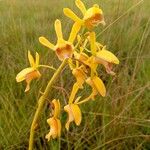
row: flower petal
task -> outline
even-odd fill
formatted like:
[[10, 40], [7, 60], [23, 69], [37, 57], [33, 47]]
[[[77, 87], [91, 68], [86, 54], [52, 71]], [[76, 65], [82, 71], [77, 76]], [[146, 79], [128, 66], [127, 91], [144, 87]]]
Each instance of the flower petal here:
[[105, 97], [106, 93], [106, 89], [104, 84], [102, 80], [98, 77], [96, 76], [95, 75], [92, 79], [93, 82], [95, 87], [96, 87], [98, 92], [104, 97]]
[[74, 118], [74, 120], [77, 126], [79, 126], [81, 122], [82, 118], [81, 110], [80, 109], [78, 105], [76, 104], [72, 104], [70, 105]]
[[46, 140], [47, 138], [49, 142], [50, 139], [52, 135], [53, 140], [54, 139], [58, 137], [60, 137], [61, 133], [61, 124], [60, 120], [55, 118], [56, 117], [51, 117], [53, 118], [49, 118], [47, 121], [47, 123], [48, 123], [50, 127], [50, 132], [45, 136]]
[[65, 125], [65, 127], [67, 130], [68, 132], [70, 124], [70, 123], [75, 120], [74, 119], [73, 113], [71, 109], [70, 105], [66, 105], [64, 108], [64, 111], [68, 113], [68, 116], [67, 121]]
[[51, 43], [44, 37], [39, 37], [39, 42], [45, 46], [53, 50], [55, 50], [55, 46]]
[[80, 109], [78, 105], [76, 104], [69, 104], [65, 106], [64, 109], [68, 114], [68, 117], [67, 122], [65, 126], [68, 131], [69, 129], [70, 123], [73, 121], [75, 121], [75, 123], [78, 127], [80, 125], [82, 118], [81, 110]]
[[38, 53], [36, 51], [36, 69], [39, 65], [39, 60], [40, 58]]
[[92, 91], [90, 95], [87, 99], [90, 99], [95, 100], [95, 96], [97, 95], [98, 91], [90, 77], [86, 80], [86, 83], [90, 85], [92, 87]]
[[104, 24], [104, 18], [102, 10], [100, 9], [98, 5], [94, 5], [94, 6], [88, 9], [85, 14], [83, 20], [84, 20], [84, 24], [87, 28], [91, 30], [93, 27], [97, 26], [101, 23]]
[[76, 82], [73, 86], [69, 99], [69, 103], [72, 103], [74, 100], [76, 94], [80, 88], [78, 83]]
[[57, 130], [58, 136], [59, 138], [61, 135], [61, 123], [59, 119], [55, 119], [57, 120], [58, 132]]
[[37, 70], [33, 70], [33, 71], [28, 73], [27, 75], [26, 73], [25, 79], [27, 84], [26, 87], [25, 92], [29, 91], [30, 89], [30, 84], [33, 79], [36, 79], [41, 77], [41, 75], [39, 71]]
[[104, 60], [110, 63], [119, 64], [119, 60], [118, 59], [114, 54], [107, 50], [104, 49], [100, 50], [98, 53], [97, 51], [96, 57], [97, 61], [99, 58]]
[[81, 0], [76, 0], [75, 3], [78, 8], [79, 8], [83, 15], [85, 15], [86, 11], [86, 8], [84, 4]]
[[21, 81], [25, 80], [26, 75], [31, 72], [34, 71], [34, 68], [29, 67], [31, 68], [26, 68], [22, 70], [22, 71], [17, 74], [16, 79], [17, 82], [21, 82]]
[[35, 61], [33, 57], [34, 56], [32, 56], [30, 51], [28, 51], [28, 59], [31, 67], [34, 67], [35, 65]]
[[81, 24], [77, 23], [79, 22], [75, 22], [73, 26], [69, 37], [68, 42], [73, 43], [76, 37], [76, 36], [79, 31], [81, 27]]
[[86, 11], [85, 17], [84, 15], [84, 20], [86, 20], [96, 15], [97, 14], [101, 14], [102, 16], [103, 13], [102, 8], [101, 10], [97, 4], [94, 4], [96, 5], [92, 5], [94, 6], [90, 8]]
[[58, 18], [55, 22], [55, 31], [57, 36], [58, 42], [58, 43], [62, 43], [60, 42], [65, 40], [63, 40], [62, 27], [61, 22]]
[[76, 22], [80, 23], [81, 25], [83, 22], [72, 10], [68, 8], [64, 8], [63, 11], [65, 15]]
[[54, 105], [54, 112], [53, 116], [57, 118], [59, 118], [60, 114], [60, 104], [59, 100], [54, 99], [52, 102]]
[[85, 81], [86, 77], [86, 73], [84, 72], [84, 68], [82, 67], [81, 67], [74, 69], [72, 72], [72, 73], [75, 77], [77, 81], [77, 83], [80, 89], [81, 87], [82, 89], [82, 86]]

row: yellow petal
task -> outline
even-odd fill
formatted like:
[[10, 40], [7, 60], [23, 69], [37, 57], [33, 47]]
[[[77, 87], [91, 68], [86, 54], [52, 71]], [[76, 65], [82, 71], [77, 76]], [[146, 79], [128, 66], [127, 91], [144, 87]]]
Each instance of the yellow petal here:
[[96, 59], [100, 59], [99, 58], [104, 60], [110, 63], [119, 64], [119, 60], [118, 59], [114, 54], [109, 51], [103, 49], [101, 50], [98, 52], [97, 51], [96, 58]]
[[59, 119], [57, 119], [58, 131], [58, 137], [62, 136], [61, 135], [61, 123]]
[[33, 56], [32, 56], [30, 51], [28, 51], [28, 59], [31, 67], [34, 67], [35, 66], [35, 62]]
[[81, 23], [79, 24], [83, 24], [83, 22], [72, 10], [68, 8], [64, 8], [63, 11], [65, 15], [76, 22]]
[[84, 20], [84, 24], [87, 28], [91, 30], [93, 27], [97, 26], [101, 23], [104, 24], [104, 18], [102, 10], [96, 5], [94, 5], [94, 6], [88, 9], [85, 14], [83, 20]]
[[61, 124], [60, 120], [54, 117], [50, 118], [47, 120], [47, 124], [48, 123], [50, 127], [50, 131], [45, 137], [47, 140], [48, 138], [48, 142], [49, 141], [52, 135], [53, 140], [54, 139], [58, 137], [60, 137], [61, 133]]
[[85, 15], [86, 11], [86, 7], [85, 6], [81, 0], [76, 0], [75, 3], [78, 8], [79, 8], [83, 15]]
[[68, 42], [73, 43], [81, 27], [81, 26], [82, 25], [77, 22], [75, 22], [73, 26], [69, 37]]
[[25, 79], [27, 84], [26, 87], [25, 92], [29, 91], [30, 89], [30, 84], [33, 79], [36, 79], [41, 77], [41, 75], [39, 71], [37, 70], [33, 70], [33, 71], [28, 73], [27, 75], [26, 73]]
[[51, 43], [44, 37], [39, 37], [39, 42], [45, 46], [53, 50], [55, 50], [55, 46]]
[[[69, 104], [73, 102], [76, 94], [80, 88], [79, 84], [76, 82], [73, 86], [69, 99]], [[80, 83], [80, 85], [81, 85], [81, 84]]]
[[92, 82], [93, 80], [94, 85], [99, 93], [104, 97], [105, 97], [106, 93], [106, 89], [104, 83], [103, 82], [99, 77], [95, 76], [92, 78]]
[[65, 126], [68, 131], [69, 129], [70, 123], [74, 121], [75, 121], [76, 125], [79, 126], [81, 122], [82, 118], [81, 110], [80, 109], [78, 105], [76, 104], [69, 104], [71, 105], [66, 105], [64, 108], [64, 109], [68, 114], [68, 118]]
[[84, 73], [84, 68], [80, 67], [75, 69], [72, 71], [72, 72], [75, 77], [76, 77], [77, 83], [80, 89], [81, 88], [82, 88], [83, 83], [85, 82], [86, 76], [85, 71]]
[[39, 65], [39, 58], [40, 60], [39, 55], [36, 51], [36, 67], [40, 66]]
[[21, 82], [21, 81], [25, 80], [26, 75], [31, 72], [34, 71], [34, 68], [30, 67], [31, 68], [26, 68], [22, 70], [22, 71], [17, 74], [16, 79], [17, 82]]
[[95, 86], [92, 80], [90, 79], [92, 78], [88, 78], [86, 81], [86, 83], [90, 85], [92, 88], [92, 92], [88, 98], [89, 100], [89, 98], [93, 100], [94, 100], [96, 95], [97, 95], [98, 91]]
[[54, 99], [52, 102], [54, 105], [54, 112], [53, 116], [57, 118], [59, 118], [60, 114], [60, 104], [59, 100]]
[[74, 120], [77, 126], [79, 126], [81, 122], [82, 118], [81, 110], [80, 109], [78, 105], [76, 104], [72, 104], [70, 105], [74, 118]]
[[73, 113], [71, 109], [70, 105], [66, 105], [64, 108], [64, 111], [67, 112], [68, 116], [67, 121], [65, 125], [65, 127], [67, 130], [68, 132], [70, 124], [70, 123], [75, 120], [74, 119]]
[[90, 42], [92, 55], [94, 55], [95, 57], [96, 53], [96, 37], [95, 32], [90, 32]]
[[84, 15], [84, 20], [86, 20], [96, 15], [97, 14], [103, 14], [102, 9], [99, 8], [98, 5], [94, 5], [93, 7], [89, 8], [86, 12], [85, 17]]
[[55, 22], [55, 29], [58, 41], [58, 43], [61, 41], [63, 41], [63, 37], [62, 30], [61, 21], [57, 19]]

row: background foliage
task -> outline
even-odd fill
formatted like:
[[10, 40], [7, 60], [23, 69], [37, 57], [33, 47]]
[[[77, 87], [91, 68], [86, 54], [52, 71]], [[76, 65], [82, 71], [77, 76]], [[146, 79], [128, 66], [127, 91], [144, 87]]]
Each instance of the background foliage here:
[[[107, 26], [104, 28], [98, 26], [97, 31], [99, 34], [98, 38], [101, 43], [106, 44], [109, 50], [117, 55], [121, 63], [114, 69], [118, 76], [112, 77], [106, 74], [103, 67], [99, 68], [99, 74], [106, 84], [107, 90], [107, 97], [103, 98], [99, 97], [94, 101], [81, 105], [83, 116], [83, 120], [80, 127], [75, 127], [73, 124], [69, 133], [63, 128], [61, 139], [52, 141], [47, 143], [44, 137], [48, 131], [48, 127], [46, 120], [49, 115], [48, 103], [45, 107], [45, 110], [42, 115], [35, 139], [35, 149], [41, 150], [54, 149], [78, 149], [97, 150], [101, 149], [106, 150], [129, 150], [133, 149], [142, 150], [150, 150], [150, 84], [149, 80], [150, 76], [150, 52], [148, 49], [150, 46], [150, 22], [149, 18], [150, 10], [150, 1], [142, 1], [138, 3], [141, 0], [83, 0], [87, 6], [96, 3], [100, 4], [104, 11]], [[41, 45], [38, 41], [38, 37], [42, 35], [54, 42], [56, 41], [54, 29], [53, 25], [56, 18], [63, 20], [63, 31], [67, 39], [73, 22], [67, 18], [62, 14], [63, 7], [69, 7], [78, 12], [74, 5], [74, 0], [11, 0], [1, 0], [0, 3], [0, 88], [0, 149], [9, 150], [23, 150], [27, 149], [28, 143], [30, 125], [35, 111], [37, 101], [40, 94], [39, 91], [43, 91], [47, 82], [53, 74], [53, 71], [42, 69], [43, 77], [37, 81], [32, 83], [32, 88], [30, 92], [26, 94], [24, 93], [25, 85], [16, 83], [15, 78], [16, 74], [22, 69], [29, 65], [27, 58], [27, 50], [38, 51], [41, 56], [41, 60], [42, 64], [53, 64], [56, 68], [60, 63], [54, 54], [49, 50]], [[49, 99], [56, 98], [60, 98], [62, 103], [67, 102], [67, 96], [70, 92], [74, 79], [69, 71], [65, 71], [55, 85], [52, 92], [49, 95]], [[61, 119], [64, 124], [67, 116], [64, 112]], [[85, 91], [78, 94], [89, 94], [89, 86]]]

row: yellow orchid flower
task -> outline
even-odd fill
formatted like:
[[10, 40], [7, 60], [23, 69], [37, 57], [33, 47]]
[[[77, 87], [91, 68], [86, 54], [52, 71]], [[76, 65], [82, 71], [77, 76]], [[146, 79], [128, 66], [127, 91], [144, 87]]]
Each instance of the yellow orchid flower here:
[[78, 100], [75, 101], [75, 104], [79, 104], [78, 105], [86, 102], [92, 99], [93, 100], [95, 100], [95, 97], [98, 93], [104, 97], [105, 97], [106, 93], [106, 89], [104, 83], [103, 82], [99, 77], [95, 76], [93, 78], [89, 77], [86, 81], [86, 83], [90, 85], [92, 87], [92, 91], [90, 95], [86, 98], [80, 101]]
[[106, 46], [104, 46], [101, 51], [100, 49], [96, 54], [95, 58], [95, 62], [99, 64], [103, 64], [106, 69], [107, 73], [112, 74], [110, 75], [115, 75], [115, 74], [112, 70], [112, 64], [119, 64], [119, 60], [118, 59], [114, 54], [107, 50], [106, 51]]
[[76, 80], [75, 84], [73, 86], [72, 91], [70, 95], [69, 102], [69, 104], [73, 102], [74, 99], [76, 94], [78, 91], [78, 90], [83, 88], [83, 85], [85, 81], [87, 76], [86, 75], [84, 66], [80, 66], [80, 67], [73, 69], [72, 74], [75, 76]]
[[74, 103], [70, 104], [69, 104], [64, 107], [64, 110], [68, 113], [68, 117], [67, 122], [65, 125], [65, 127], [68, 131], [69, 129], [70, 123], [74, 121], [77, 126], [79, 126], [81, 122], [82, 118], [81, 110], [80, 109], [78, 105], [76, 104], [72, 104]]
[[48, 123], [50, 127], [50, 131], [45, 137], [47, 140], [48, 138], [48, 142], [51, 138], [52, 137], [54, 139], [61, 136], [61, 124], [60, 120], [54, 117], [50, 118], [47, 120], [47, 124]]
[[58, 119], [60, 115], [60, 104], [59, 100], [54, 99], [52, 102], [52, 106], [53, 112], [52, 110], [53, 117], [52, 117], [48, 119], [47, 118], [47, 123], [48, 123], [50, 127], [50, 132], [44, 137], [49, 141], [52, 135], [53, 140], [54, 139], [58, 137], [60, 137], [61, 133], [61, 123], [59, 119]]
[[82, 26], [84, 26], [90, 30], [94, 28], [96, 26], [101, 23], [101, 24], [105, 25], [105, 23], [102, 9], [98, 7], [100, 6], [96, 4], [91, 7], [92, 8], [86, 9], [86, 8], [82, 1], [80, 0], [75, 0], [75, 3], [78, 8], [79, 8], [83, 15], [83, 19], [80, 19], [72, 10], [68, 8], [64, 8], [64, 10], [63, 10], [65, 15], [70, 18], [74, 21], [79, 23]]
[[57, 37], [57, 43], [58, 44], [54, 45], [51, 43], [44, 37], [43, 36], [39, 38], [40, 43], [49, 48], [55, 51], [57, 56], [58, 56], [59, 60], [63, 61], [63, 60], [67, 58], [71, 58], [73, 54], [74, 50], [74, 46], [73, 44], [77, 34], [79, 31], [81, 26], [77, 23], [74, 23], [74, 24], [71, 31], [68, 41], [64, 40], [63, 37], [62, 30], [61, 21], [57, 19], [55, 22], [55, 29]]
[[[101, 44], [97, 42], [96, 41], [96, 37], [95, 32], [90, 32], [89, 35], [89, 40], [91, 47], [91, 52], [93, 56], [92, 56], [94, 59], [95, 63], [99, 64], [103, 64], [106, 69], [107, 73], [112, 74], [110, 75], [115, 75], [115, 74], [112, 70], [112, 64], [119, 64], [119, 60], [118, 59], [114, 54], [107, 50], [106, 51], [106, 46], [104, 46]], [[93, 64], [93, 65], [95, 64], [90, 62], [89, 64]], [[92, 61], [92, 58], [91, 59]], [[95, 67], [96, 69], [96, 66]]]
[[30, 84], [33, 79], [41, 78], [40, 77], [41, 75], [39, 71], [38, 72], [39, 62], [39, 55], [36, 51], [36, 57], [35, 61], [33, 57], [30, 52], [29, 50], [28, 53], [28, 57], [30, 64], [31, 67], [26, 68], [22, 70], [22, 71], [17, 74], [16, 79], [17, 82], [21, 82], [25, 80], [27, 84], [25, 91], [26, 92], [30, 90]]

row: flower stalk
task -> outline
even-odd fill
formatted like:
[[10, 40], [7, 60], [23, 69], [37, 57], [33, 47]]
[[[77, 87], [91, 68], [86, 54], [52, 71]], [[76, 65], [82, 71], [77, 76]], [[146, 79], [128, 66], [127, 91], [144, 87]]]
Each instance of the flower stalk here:
[[[119, 59], [111, 52], [107, 50], [105, 45], [103, 45], [96, 40], [96, 33], [94, 29], [100, 24], [104, 25], [105, 24], [103, 12], [99, 5], [95, 4], [88, 9], [81, 0], [75, 0], [75, 5], [79, 8], [83, 15], [80, 19], [71, 9], [67, 8], [63, 9], [65, 15], [74, 21], [74, 23], [71, 29], [68, 39], [65, 39], [63, 35], [62, 25], [62, 21], [58, 19], [55, 20], [54, 26], [56, 34], [57, 40], [55, 44], [51, 43], [46, 37], [42, 36], [39, 37], [39, 42], [46, 47], [51, 50], [57, 55], [58, 59], [62, 62], [58, 69], [56, 69], [52, 66], [40, 64], [40, 55], [36, 52], [34, 57], [29, 50], [28, 53], [28, 58], [30, 66], [26, 68], [19, 72], [16, 76], [16, 81], [19, 82], [25, 81], [26, 85], [25, 92], [29, 92], [31, 83], [34, 79], [38, 79], [43, 76], [40, 72], [40, 68], [46, 68], [54, 70], [54, 74], [48, 83], [45, 90], [40, 97], [38, 101], [37, 108], [30, 129], [29, 150], [33, 149], [35, 131], [41, 114], [42, 114], [43, 108], [46, 101], [54, 83], [66, 65], [68, 64], [73, 76], [75, 77], [75, 82], [72, 87], [70, 95], [68, 97], [67, 103], [64, 107], [64, 111], [68, 114], [68, 117], [65, 126], [68, 132], [71, 123], [75, 123], [78, 127], [81, 123], [82, 119], [82, 110], [79, 105], [95, 99], [98, 94], [105, 98], [106, 94], [106, 88], [98, 73], [98, 66], [103, 65], [107, 73], [111, 75], [115, 75], [112, 69], [114, 64], [119, 64]], [[61, 128], [64, 126], [61, 124], [60, 113], [61, 108], [60, 103], [61, 99], [54, 99], [50, 103], [50, 115], [47, 122], [50, 128], [48, 134], [44, 137], [49, 141], [52, 139], [60, 138], [61, 134]], [[82, 94], [79, 95], [79, 91], [84, 90], [86, 85], [89, 85], [91, 89], [90, 95], [88, 94], [86, 98], [83, 98]], [[105, 124], [105, 119], [103, 116], [103, 127]], [[105, 141], [105, 130], [103, 130], [104, 136], [104, 143]], [[104, 113], [105, 111], [105, 101], [104, 103]]]
[[32, 150], [33, 148], [34, 139], [35, 129], [36, 126], [42, 110], [45, 103], [46, 99], [48, 95], [51, 90], [52, 86], [56, 80], [57, 78], [60, 74], [63, 69], [67, 63], [68, 59], [64, 59], [64, 60], [57, 70], [56, 71], [51, 79], [48, 84], [43, 94], [39, 99], [37, 108], [33, 119], [30, 131], [29, 147], [29, 149], [27, 150]]

